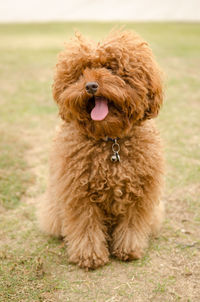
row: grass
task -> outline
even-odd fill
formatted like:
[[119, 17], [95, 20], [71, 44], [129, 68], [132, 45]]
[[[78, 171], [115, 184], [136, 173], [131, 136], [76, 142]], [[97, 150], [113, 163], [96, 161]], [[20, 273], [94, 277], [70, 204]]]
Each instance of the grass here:
[[199, 301], [200, 291], [200, 257], [199, 253], [200, 245], [200, 191], [199, 122], [200, 110], [199, 101], [200, 97], [199, 82], [200, 24], [190, 23], [128, 23], [125, 27], [133, 29], [142, 35], [151, 45], [159, 63], [165, 72], [166, 83], [165, 103], [157, 122], [164, 142], [167, 164], [165, 199], [166, 203], [166, 220], [160, 237], [152, 242], [144, 258], [136, 262], [124, 263], [112, 259], [111, 263], [100, 269], [93, 272], [85, 272], [67, 262], [67, 253], [62, 241], [44, 235], [38, 230], [35, 212], [35, 203], [39, 202], [45, 189], [48, 170], [48, 152], [55, 125], [58, 123], [57, 109], [52, 100], [51, 91], [52, 76], [57, 54], [62, 47], [65, 40], [77, 29], [83, 33], [96, 39], [102, 38], [116, 23], [49, 23], [45, 24], [0, 24], [0, 50], [1, 60], [0, 64], [1, 88], [0, 101], [1, 109], [0, 146], [0, 268], [0, 302], [13, 301], [53, 301], [83, 301], [101, 302], [132, 301], [136, 302], [153, 301]]
[[0, 132], [1, 139], [0, 142], [1, 155], [0, 153], [0, 199], [3, 206], [7, 208], [11, 208], [17, 205], [25, 193], [27, 185], [31, 182], [31, 177], [27, 170], [27, 165], [23, 157], [26, 147], [25, 143], [20, 140], [18, 136], [14, 134], [10, 131], [6, 129], [2, 129]]

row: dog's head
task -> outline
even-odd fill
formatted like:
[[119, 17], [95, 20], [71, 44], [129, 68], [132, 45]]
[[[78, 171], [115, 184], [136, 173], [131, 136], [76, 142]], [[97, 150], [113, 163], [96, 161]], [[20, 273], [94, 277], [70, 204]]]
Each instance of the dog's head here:
[[96, 44], [92, 42], [88, 41], [79, 34], [71, 41], [66, 45], [66, 49], [59, 55], [53, 87], [54, 100], [58, 103], [60, 116], [66, 121], [74, 121], [78, 127], [88, 135], [97, 138], [103, 138], [107, 136], [114, 137], [121, 137], [128, 133], [135, 124], [140, 123], [146, 119], [150, 119], [157, 116], [162, 102], [162, 85], [159, 68], [154, 60], [151, 50], [146, 42], [134, 33], [127, 31], [123, 32], [113, 32], [101, 43]]

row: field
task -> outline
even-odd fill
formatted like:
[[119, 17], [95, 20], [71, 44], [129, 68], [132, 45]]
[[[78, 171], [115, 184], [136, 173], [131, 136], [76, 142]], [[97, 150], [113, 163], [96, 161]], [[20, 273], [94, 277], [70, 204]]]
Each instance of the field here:
[[86, 272], [68, 263], [66, 250], [62, 241], [42, 234], [38, 228], [36, 217], [36, 204], [43, 198], [48, 174], [48, 154], [55, 127], [59, 122], [56, 106], [52, 100], [51, 91], [52, 78], [57, 54], [63, 47], [64, 41], [72, 35], [75, 28], [96, 39], [102, 38], [115, 24], [111, 23], [52, 23], [48, 24], [0, 24], [0, 103], [1, 107], [0, 142], [0, 293], [0, 301], [33, 302], [41, 301], [50, 302], [56, 301], [67, 302], [116, 302], [121, 301], [144, 302], [171, 301], [200, 302], [200, 126], [200, 24], [168, 23], [128, 23], [125, 27], [133, 29], [143, 36], [150, 44], [165, 74], [165, 101], [157, 122], [164, 145], [167, 169], [164, 199], [166, 203], [166, 217], [160, 237], [152, 242], [143, 260], [125, 263], [112, 259], [108, 265], [95, 271]]

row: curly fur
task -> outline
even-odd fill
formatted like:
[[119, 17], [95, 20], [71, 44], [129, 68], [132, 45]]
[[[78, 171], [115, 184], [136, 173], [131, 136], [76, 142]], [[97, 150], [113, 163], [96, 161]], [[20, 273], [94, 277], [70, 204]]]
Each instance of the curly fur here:
[[[160, 199], [163, 183], [163, 158], [159, 135], [155, 128], [152, 118], [156, 117], [162, 104], [162, 84], [160, 72], [147, 43], [134, 33], [128, 31], [111, 33], [103, 42], [96, 44], [87, 40], [79, 34], [66, 45], [66, 49], [59, 55], [53, 87], [53, 96], [59, 107], [59, 113], [63, 122], [56, 134], [50, 161], [50, 173], [47, 197], [40, 207], [40, 224], [43, 230], [51, 235], [62, 236], [67, 243], [68, 247], [69, 260], [86, 268], [95, 268], [109, 262], [109, 253], [123, 260], [130, 260], [140, 258], [148, 244], [148, 238], [159, 230], [163, 215], [163, 206]], [[91, 120], [90, 114], [92, 107], [91, 97], [85, 89], [86, 82], [95, 81], [99, 86], [96, 95], [104, 97], [109, 100], [109, 113], [104, 120], [100, 121]], [[119, 138], [121, 161], [116, 163], [110, 161], [112, 142], [104, 140], [106, 137]]]

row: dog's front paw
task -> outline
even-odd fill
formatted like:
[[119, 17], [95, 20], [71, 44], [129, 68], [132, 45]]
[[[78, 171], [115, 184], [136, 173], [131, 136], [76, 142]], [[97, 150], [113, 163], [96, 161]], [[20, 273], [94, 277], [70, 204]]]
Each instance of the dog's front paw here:
[[103, 240], [99, 240], [98, 241], [99, 237], [93, 237], [94, 241], [93, 239], [92, 241], [86, 236], [79, 241], [79, 245], [76, 244], [76, 242], [68, 242], [68, 247], [69, 261], [71, 262], [79, 265], [79, 267], [84, 268], [87, 270], [90, 269], [95, 269], [99, 267], [104, 265], [109, 262], [109, 252], [105, 242], [101, 241]]
[[119, 259], [124, 261], [133, 260], [139, 259], [142, 258], [144, 249], [147, 247], [147, 238], [142, 234], [141, 234], [134, 229], [132, 228], [129, 228], [125, 229], [118, 229], [114, 234], [114, 239], [112, 249], [112, 254]]
[[90, 269], [95, 269], [104, 265], [109, 262], [109, 255], [107, 251], [100, 251], [98, 252], [86, 250], [81, 253], [74, 253], [74, 254], [70, 256], [69, 261], [71, 262], [79, 265], [79, 267], [84, 268], [87, 270]]
[[142, 250], [138, 248], [136, 248], [133, 250], [125, 250], [122, 248], [120, 249], [116, 249], [118, 250], [113, 251], [113, 255], [117, 258], [123, 261], [137, 260], [138, 259], [142, 258], [143, 254]]
[[104, 265], [107, 263], [108, 263], [109, 259], [108, 256], [102, 257], [97, 256], [95, 253], [92, 253], [90, 256], [89, 254], [87, 258], [80, 258], [78, 263], [79, 267], [87, 269], [95, 269]]

